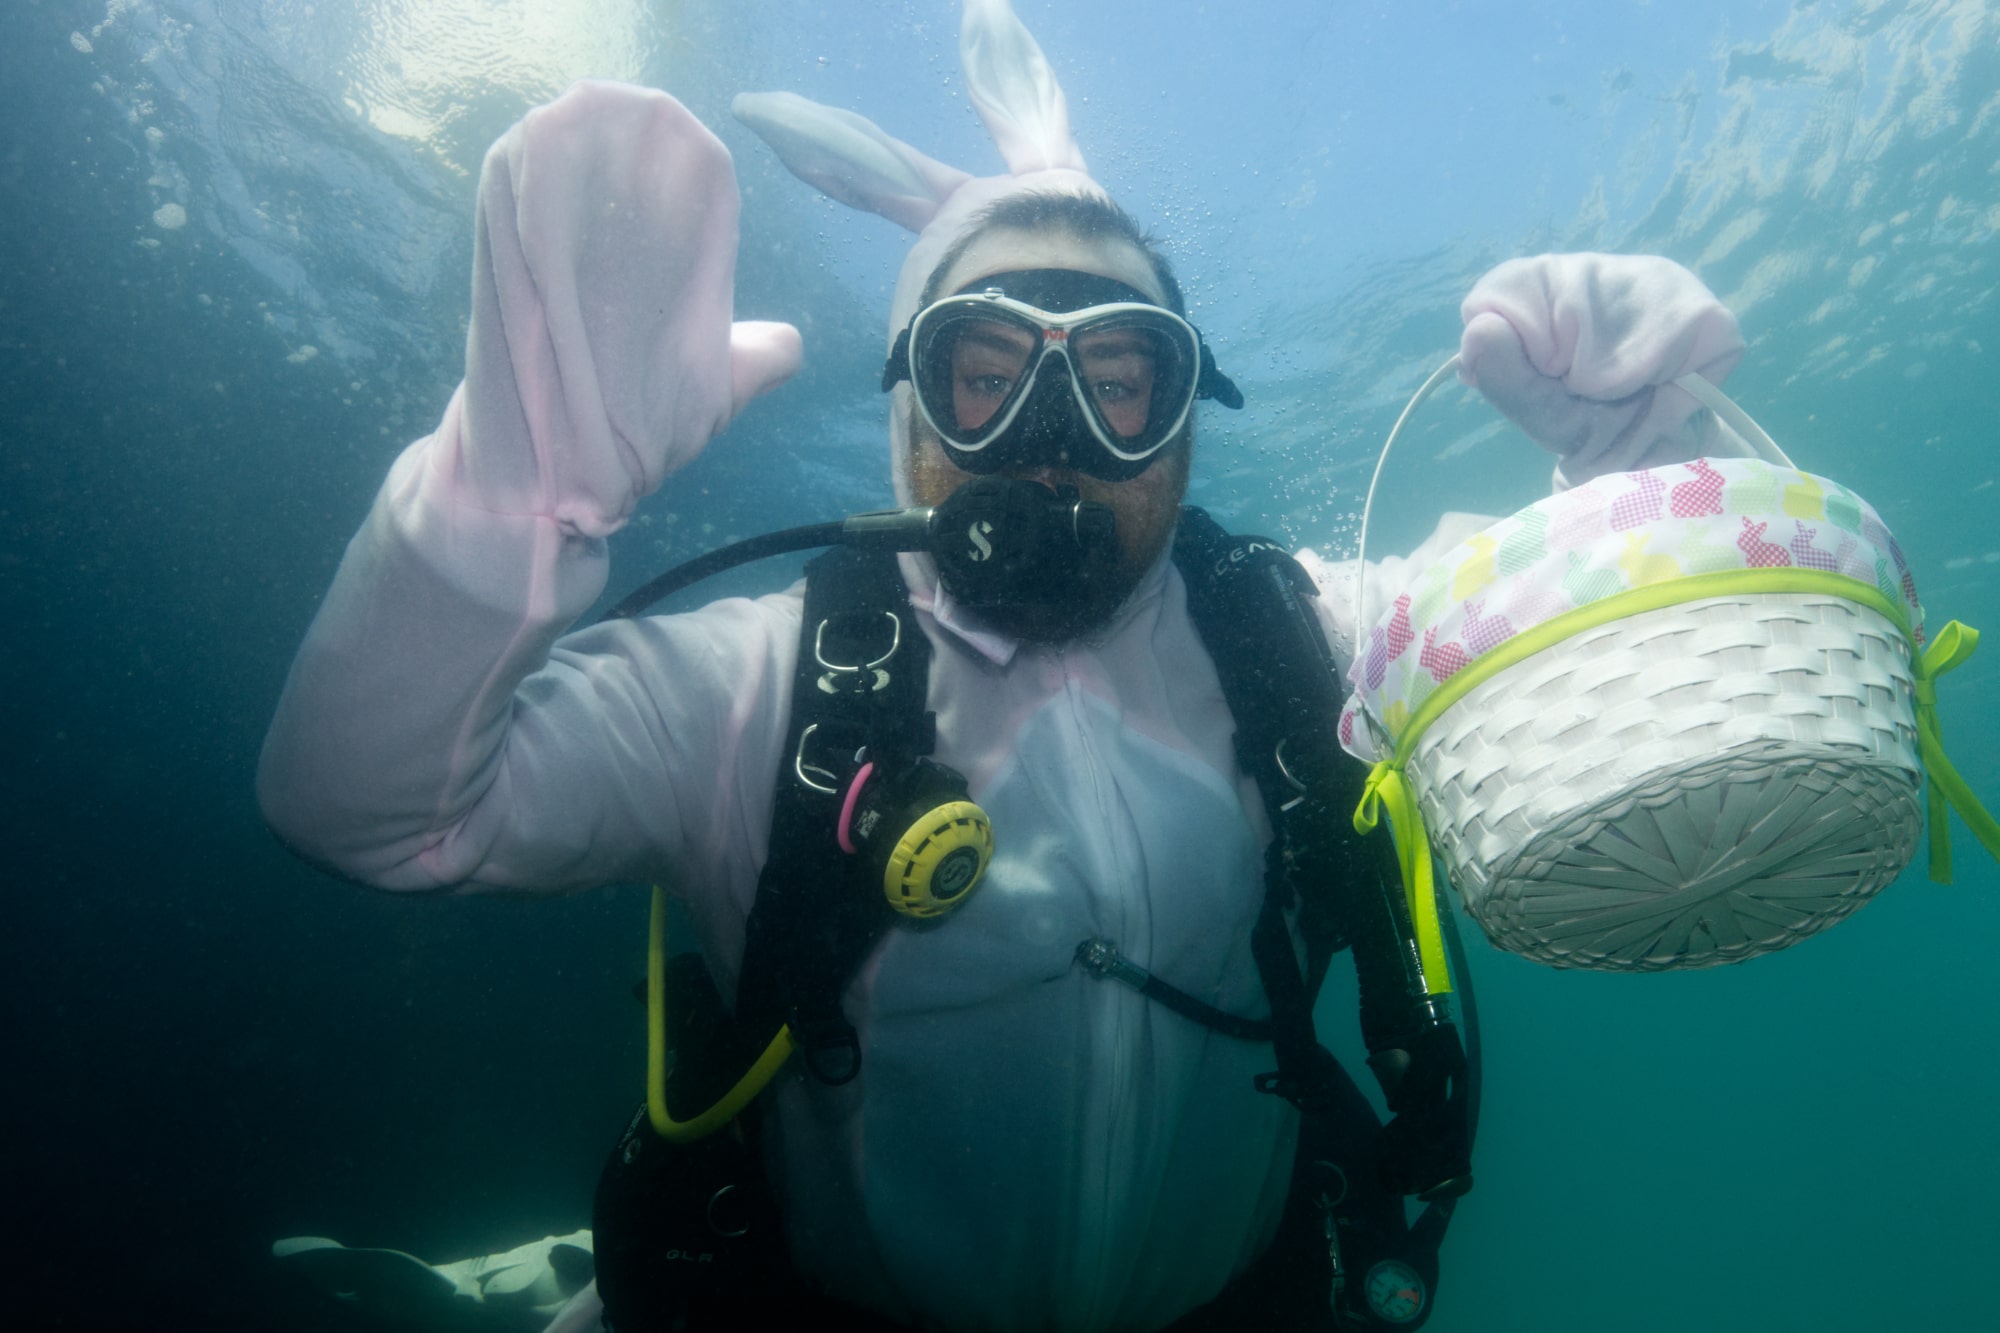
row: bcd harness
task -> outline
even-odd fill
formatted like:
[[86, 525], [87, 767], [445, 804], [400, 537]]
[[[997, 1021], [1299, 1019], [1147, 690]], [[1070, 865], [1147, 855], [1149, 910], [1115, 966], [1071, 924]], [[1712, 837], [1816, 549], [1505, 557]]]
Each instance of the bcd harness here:
[[[649, 987], [654, 1019], [651, 1105], [634, 1116], [600, 1183], [596, 1212], [599, 1284], [612, 1328], [639, 1330], [642, 1318], [693, 1329], [730, 1308], [735, 1285], [783, 1281], [779, 1265], [745, 1238], [778, 1229], [775, 1207], [761, 1187], [755, 1117], [738, 1114], [794, 1047], [815, 1080], [835, 1086], [856, 1076], [862, 1050], [841, 998], [857, 969], [898, 918], [942, 913], [968, 882], [949, 862], [992, 838], [958, 775], [932, 761], [936, 716], [925, 709], [931, 651], [892, 551], [841, 544], [808, 562], [800, 648], [767, 857], [749, 918], [734, 1016], [726, 1016], [698, 956], [665, 957], [657, 889]], [[1337, 746], [1338, 674], [1313, 605], [1318, 588], [1277, 542], [1228, 535], [1200, 508], [1184, 509], [1173, 548], [1194, 626], [1211, 656], [1234, 720], [1237, 761], [1256, 781], [1274, 832], [1267, 849], [1264, 897], [1250, 944], [1272, 1010], [1267, 1020], [1228, 1015], [1128, 961], [1109, 939], [1079, 941], [1076, 963], [1229, 1038], [1272, 1043], [1277, 1069], [1257, 1077], [1257, 1090], [1285, 1097], [1303, 1113], [1299, 1152], [1281, 1236], [1312, 1234], [1292, 1263], [1316, 1266], [1337, 1328], [1416, 1328], [1429, 1315], [1440, 1243], [1456, 1197], [1471, 1187], [1470, 1150], [1477, 1109], [1477, 1034], [1467, 994], [1468, 1049], [1448, 1015], [1448, 978], [1426, 976], [1387, 840], [1364, 843], [1348, 824], [1366, 774]], [[1313, 1029], [1312, 1005], [1335, 953], [1350, 948], [1359, 984], [1361, 1033], [1393, 1118], [1385, 1126]], [[928, 866], [941, 889], [905, 889], [912, 860]], [[1429, 1204], [1413, 1227], [1405, 1224], [1405, 1194]], [[670, 1108], [710, 1108], [688, 1121]]]

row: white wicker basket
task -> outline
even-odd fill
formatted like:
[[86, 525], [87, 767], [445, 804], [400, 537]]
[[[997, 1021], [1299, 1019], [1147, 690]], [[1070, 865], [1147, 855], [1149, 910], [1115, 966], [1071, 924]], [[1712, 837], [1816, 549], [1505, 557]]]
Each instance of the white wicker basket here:
[[1785, 947], [1855, 911], [1909, 863], [1923, 827], [1908, 642], [1903, 632], [1868, 607], [1834, 596], [1747, 594], [1701, 600], [1637, 614], [1580, 633], [1481, 682], [1437, 719], [1416, 745], [1406, 769], [1432, 841], [1467, 909], [1498, 946], [1551, 965], [1622, 971], [1681, 969], [1735, 962]]
[[1352, 685], [1338, 725], [1342, 747], [1371, 768], [1355, 827], [1393, 826], [1425, 985], [1449, 989], [1432, 865], [1437, 861], [1494, 945], [1553, 966], [1651, 972], [1732, 963], [1781, 949], [1851, 914], [1909, 865], [1928, 818], [1931, 878], [1951, 882], [1948, 806], [2000, 860], [2000, 827], [1943, 754], [1934, 682], [1971, 656], [1979, 635], [1956, 621], [1930, 639], [1913, 574], [1879, 513], [1841, 483], [1800, 471], [1740, 408], [1698, 375], [1675, 380], [1751, 445], [1757, 458], [1707, 458], [1596, 477], [1496, 522], [1415, 572], [1364, 634], [1367, 527], [1384, 464], [1413, 412], [1456, 366], [1452, 357], [1420, 387], [1389, 433], [1363, 508]]

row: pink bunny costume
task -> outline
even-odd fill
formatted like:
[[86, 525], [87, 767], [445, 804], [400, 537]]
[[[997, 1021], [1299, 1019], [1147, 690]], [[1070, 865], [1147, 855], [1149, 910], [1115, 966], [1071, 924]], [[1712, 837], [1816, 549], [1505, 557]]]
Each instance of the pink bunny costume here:
[[[266, 817], [303, 854], [385, 889], [562, 889], [656, 877], [685, 897], [723, 993], [733, 994], [746, 917], [765, 850], [801, 613], [798, 591], [562, 635], [606, 584], [604, 538], [754, 392], [787, 374], [798, 353], [788, 328], [728, 324], [736, 194], [720, 145], [664, 95], [585, 84], [523, 121], [495, 147], [482, 174], [474, 316], [466, 377], [436, 433], [404, 452], [350, 550], [289, 678], [259, 771]], [[938, 759], [962, 771], [994, 821], [1000, 850], [984, 886], [941, 930], [893, 933], [848, 992], [866, 1058], [857, 1084], [826, 1090], [789, 1071], [772, 1104], [773, 1169], [799, 1267], [850, 1302], [939, 1328], [1155, 1329], [1214, 1295], [1268, 1243], [1286, 1192], [1295, 1113], [1251, 1087], [1271, 1050], [1216, 1035], [1071, 965], [1079, 941], [1099, 935], [1175, 984], [1245, 1017], [1268, 1013], [1247, 941], [1261, 893], [1262, 810], [1231, 754], [1232, 723], [1174, 573], [1163, 561], [1101, 634], [1060, 648], [1016, 644], [939, 620], [929, 571], [912, 567], [913, 603], [935, 650], [929, 702], [939, 717]], [[821, 186], [924, 228], [897, 292], [898, 328], [934, 260], [987, 201], [1024, 187], [1092, 191], [1046, 61], [1004, 2], [968, 3], [962, 50], [975, 96], [1016, 174], [978, 181], [929, 161], [857, 119], [785, 98], [746, 99], [745, 113]]]
[[[268, 736], [258, 781], [266, 818], [302, 855], [386, 890], [557, 890], [656, 878], [684, 897], [722, 993], [733, 995], [749, 905], [763, 863], [802, 614], [800, 591], [565, 633], [607, 583], [605, 537], [747, 402], [797, 367], [798, 335], [786, 325], [731, 324], [737, 194], [726, 152], [681, 106], [659, 93], [587, 82], [523, 119], [490, 152], [481, 177], [473, 312], [465, 378], [436, 430], [397, 459], [302, 646]], [[769, 1103], [773, 1168], [798, 1265], [841, 1299], [938, 1329], [1155, 1329], [1213, 1296], [1266, 1246], [1284, 1200], [1296, 1121], [1288, 1105], [1251, 1089], [1271, 1050], [1214, 1034], [1071, 965], [1078, 941], [1096, 935], [1182, 989], [1246, 1018], [1269, 1012], [1248, 947], [1268, 833], [1254, 785], [1238, 771], [1217, 676], [1189, 621], [1180, 577], [1163, 559], [1104, 630], [1066, 646], [1020, 645], [958, 622], [923, 561], [905, 560], [915, 609], [935, 652], [928, 702], [938, 715], [938, 759], [964, 772], [995, 827], [999, 852], [984, 886], [941, 930], [891, 933], [846, 996], [866, 1057], [857, 1083], [827, 1090], [788, 1070]], [[980, 180], [928, 159], [860, 118], [780, 94], [742, 98], [737, 109], [800, 175], [830, 194], [919, 230], [889, 321], [902, 328], [935, 261], [990, 201], [1027, 188], [1100, 193], [1070, 136], [1064, 99], [1040, 51], [1003, 0], [966, 0], [961, 49], [968, 85], [1010, 171]], [[1387, 603], [1404, 562], [1389, 561], [1368, 591]], [[1449, 523], [1413, 561], [1465, 535]]]

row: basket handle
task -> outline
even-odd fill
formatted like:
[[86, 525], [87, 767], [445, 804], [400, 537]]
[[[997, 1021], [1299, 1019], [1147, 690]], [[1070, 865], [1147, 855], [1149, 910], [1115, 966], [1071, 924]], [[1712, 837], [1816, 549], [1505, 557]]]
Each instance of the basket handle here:
[[[1460, 357], [1454, 353], [1426, 379], [1402, 410], [1387, 437], [1377, 461], [1364, 502], [1358, 541], [1353, 643], [1356, 660], [1360, 657], [1363, 641], [1367, 569], [1366, 550], [1373, 503], [1388, 457], [1411, 416], [1459, 365]], [[1797, 467], [1761, 427], [1714, 383], [1692, 371], [1671, 381], [1713, 412], [1764, 461], [1793, 470]]]
[[1768, 434], [1738, 405], [1717, 386], [1701, 375], [1690, 372], [1675, 379], [1673, 383], [1686, 391], [1711, 410], [1766, 462], [1793, 470], [1799, 469]]
[[1458, 366], [1461, 357], [1454, 353], [1430, 375], [1407, 403], [1392, 427], [1380, 453], [1365, 497], [1358, 539], [1357, 566], [1354, 601], [1354, 634], [1352, 639], [1354, 658], [1358, 662], [1362, 655], [1364, 626], [1365, 588], [1367, 573], [1366, 549], [1373, 502], [1390, 453], [1411, 416]]

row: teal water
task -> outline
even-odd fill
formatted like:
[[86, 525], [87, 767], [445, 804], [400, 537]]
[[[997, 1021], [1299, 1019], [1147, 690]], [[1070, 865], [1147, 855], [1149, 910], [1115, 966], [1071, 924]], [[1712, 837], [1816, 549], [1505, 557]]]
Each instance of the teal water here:
[[[556, 0], [22, 0], [9, 10], [0, 126], [0, 643], [16, 910], [8, 982], [15, 1192], [59, 1326], [98, 1327], [148, 1293], [228, 1327], [305, 1326], [261, 1260], [273, 1237], [308, 1231], [450, 1258], [581, 1224], [598, 1160], [637, 1089], [639, 1023], [625, 992], [637, 966], [644, 899], [633, 889], [537, 904], [388, 901], [319, 877], [270, 844], [248, 799], [255, 748], [291, 650], [390, 457], [432, 424], [460, 370], [474, 177], [483, 147], [526, 108], [587, 73], [647, 81], [679, 94], [732, 148], [745, 195], [739, 312], [801, 325], [808, 367], [652, 500], [614, 546], [613, 591], [723, 540], [885, 501], [879, 361], [902, 233], [814, 196], [727, 118], [736, 91], [785, 88], [861, 112], [937, 157], [983, 173], [997, 162], [958, 88], [951, 3]], [[1056, 5], [1023, 0], [1098, 177], [1170, 243], [1201, 325], [1251, 405], [1204, 420], [1194, 498], [1237, 526], [1347, 552], [1374, 453], [1402, 401], [1456, 343], [1458, 299], [1486, 266], [1517, 253], [1588, 248], [1665, 253], [1691, 266], [1741, 315], [1751, 350], [1727, 387], [1801, 463], [1865, 494], [1900, 537], [1931, 617], [2000, 631], [2000, 249], [2000, 6], [1982, 3], [1593, 3]], [[1554, 972], [1473, 943], [1488, 1055], [1478, 1181], [1449, 1238], [1434, 1331], [1987, 1328], [2000, 1069], [1987, 968], [2000, 922], [2000, 873], [1961, 832], [1957, 885], [1928, 885], [1919, 864], [1851, 922], [1783, 954], [1724, 971], [1632, 978]], [[1443, 507], [1500, 513], [1541, 493], [1549, 461], [1456, 388], [1427, 409], [1387, 477], [1381, 548], [1414, 542]], [[1947, 745], [1971, 787], [2000, 804], [2000, 640], [1942, 685]]]

